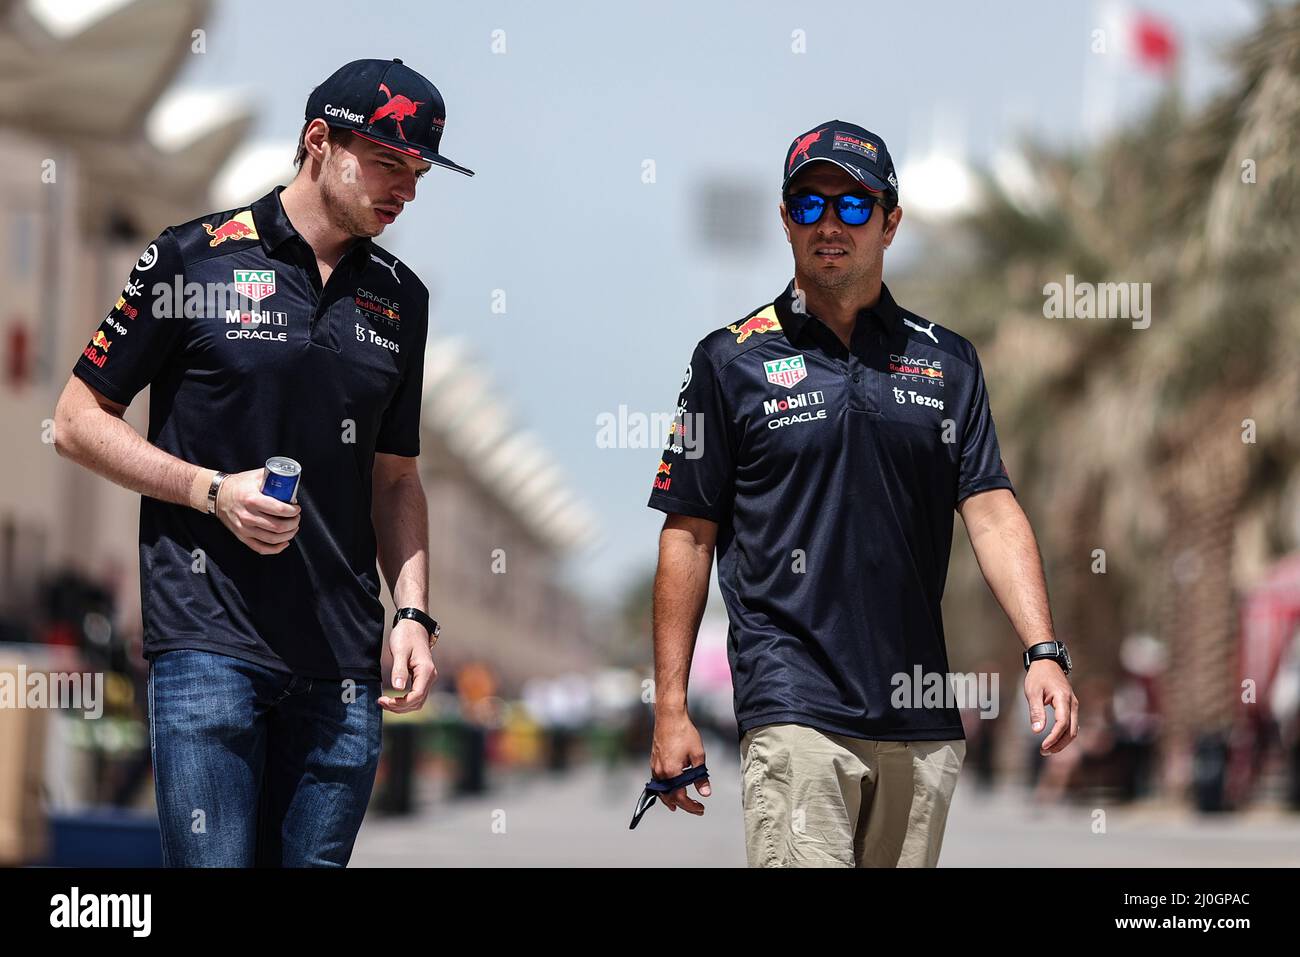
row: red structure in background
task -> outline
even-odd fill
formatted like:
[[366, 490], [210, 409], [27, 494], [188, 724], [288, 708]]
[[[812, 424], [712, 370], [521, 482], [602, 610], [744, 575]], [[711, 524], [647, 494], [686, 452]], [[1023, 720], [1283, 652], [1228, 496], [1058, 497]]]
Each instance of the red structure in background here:
[[30, 337], [26, 324], [20, 318], [13, 318], [7, 331], [5, 372], [9, 387], [17, 392], [30, 382], [31, 372]]
[[1257, 783], [1270, 742], [1280, 737], [1284, 743], [1299, 731], [1296, 724], [1300, 717], [1294, 712], [1279, 719], [1272, 706], [1282, 665], [1300, 631], [1300, 553], [1281, 560], [1261, 584], [1247, 594], [1243, 602], [1241, 639], [1239, 643], [1239, 680], [1254, 682], [1254, 700], [1240, 704], [1238, 733], [1234, 735], [1228, 783], [1230, 797], [1235, 807], [1245, 803]]

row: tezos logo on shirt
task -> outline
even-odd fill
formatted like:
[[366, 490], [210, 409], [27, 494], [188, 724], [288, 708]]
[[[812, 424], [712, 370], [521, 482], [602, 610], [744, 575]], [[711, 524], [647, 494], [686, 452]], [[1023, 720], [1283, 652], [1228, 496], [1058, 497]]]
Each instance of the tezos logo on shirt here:
[[914, 404], [918, 404], [935, 408], [941, 412], [944, 408], [944, 403], [942, 399], [920, 394], [912, 390], [904, 390], [894, 386], [893, 393], [897, 404], [906, 404], [909, 400]]
[[400, 353], [400, 344], [392, 340], [387, 339], [376, 334], [373, 330], [367, 329], [359, 324], [354, 323], [356, 337], [357, 341], [363, 342], [368, 341], [376, 345], [381, 346], [394, 353]]

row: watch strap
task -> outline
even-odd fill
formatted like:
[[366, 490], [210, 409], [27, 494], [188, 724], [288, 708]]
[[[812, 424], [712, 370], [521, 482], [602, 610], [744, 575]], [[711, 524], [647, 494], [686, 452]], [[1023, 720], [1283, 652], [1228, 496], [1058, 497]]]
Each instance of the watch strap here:
[[414, 620], [423, 626], [428, 632], [431, 645], [436, 642], [440, 634], [440, 627], [438, 622], [422, 610], [412, 607], [405, 607], [397, 611], [392, 622], [395, 627], [401, 620], [408, 619]]
[[1060, 641], [1039, 642], [1024, 651], [1023, 656], [1023, 661], [1026, 671], [1034, 661], [1048, 659], [1056, 661], [1068, 675], [1071, 669], [1071, 664], [1068, 652], [1065, 645]]

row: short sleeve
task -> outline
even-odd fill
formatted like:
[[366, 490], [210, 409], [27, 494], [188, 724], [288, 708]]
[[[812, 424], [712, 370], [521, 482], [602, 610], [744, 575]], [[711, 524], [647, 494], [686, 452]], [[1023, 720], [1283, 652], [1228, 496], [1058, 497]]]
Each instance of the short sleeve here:
[[665, 446], [657, 468], [648, 505], [658, 510], [722, 522], [730, 512], [734, 486], [734, 455], [730, 417], [716, 371], [704, 347], [698, 345], [687, 368]]
[[423, 371], [428, 327], [426, 298], [423, 310], [419, 315], [416, 334], [402, 341], [403, 350], [410, 349], [399, 384], [382, 417], [376, 443], [375, 452], [413, 457], [420, 454], [420, 427], [423, 390]]
[[178, 302], [175, 291], [184, 287], [184, 271], [178, 242], [169, 228], [148, 245], [133, 268], [115, 303], [93, 335], [73, 369], [73, 374], [114, 402], [128, 406], [133, 398], [156, 378], [181, 347], [186, 321], [183, 302]]
[[974, 493], [1001, 488], [1015, 491], [1002, 460], [981, 364], [975, 356], [973, 365], [975, 384], [963, 437], [959, 467], [957, 504]]

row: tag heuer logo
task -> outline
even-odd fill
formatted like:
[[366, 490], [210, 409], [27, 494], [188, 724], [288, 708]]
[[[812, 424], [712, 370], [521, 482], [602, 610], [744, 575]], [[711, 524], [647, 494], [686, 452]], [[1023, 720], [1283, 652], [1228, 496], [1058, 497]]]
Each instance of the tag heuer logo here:
[[274, 294], [276, 290], [274, 270], [234, 270], [234, 284], [236, 292], [257, 303], [267, 297]]
[[794, 356], [765, 361], [764, 365], [767, 381], [773, 384], [789, 388], [804, 379], [807, 374], [803, 355], [799, 354]]

